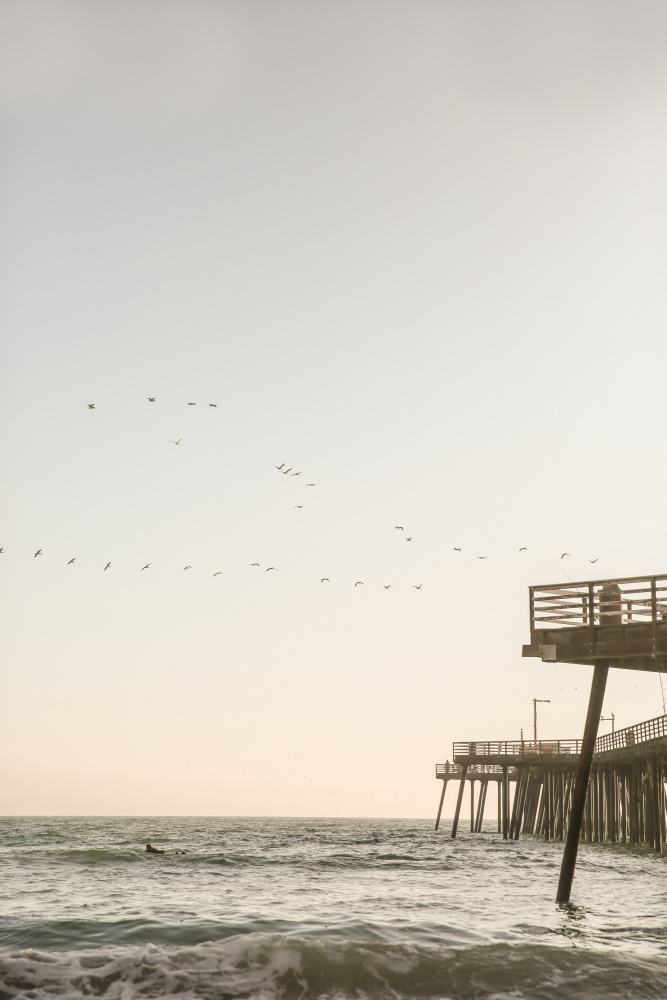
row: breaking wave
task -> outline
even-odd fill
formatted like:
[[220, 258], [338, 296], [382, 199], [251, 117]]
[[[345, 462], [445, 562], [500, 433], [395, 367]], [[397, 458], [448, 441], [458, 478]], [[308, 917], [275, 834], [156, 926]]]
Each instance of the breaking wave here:
[[67, 1000], [95, 997], [122, 1000], [149, 997], [164, 1000], [341, 1000], [428, 1000], [615, 1000], [662, 1000], [667, 994], [667, 967], [659, 960], [622, 956], [608, 951], [497, 943], [461, 949], [302, 939], [278, 935], [252, 934], [188, 946], [107, 947], [88, 951], [48, 952], [25, 950], [0, 956], [0, 1000], [63, 998]]

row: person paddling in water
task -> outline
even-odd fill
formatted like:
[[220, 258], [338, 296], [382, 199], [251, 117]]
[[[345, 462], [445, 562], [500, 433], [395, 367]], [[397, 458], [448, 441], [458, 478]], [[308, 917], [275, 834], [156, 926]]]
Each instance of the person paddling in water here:
[[146, 852], [150, 854], [160, 855], [164, 855], [166, 852], [163, 850], [154, 848], [149, 841], [146, 845]]

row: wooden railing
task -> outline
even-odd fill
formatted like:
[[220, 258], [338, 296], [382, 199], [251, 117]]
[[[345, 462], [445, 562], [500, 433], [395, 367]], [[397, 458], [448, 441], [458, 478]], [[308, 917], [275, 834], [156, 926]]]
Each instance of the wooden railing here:
[[580, 752], [581, 746], [581, 740], [538, 740], [537, 742], [530, 740], [512, 741], [456, 742], [453, 745], [453, 756], [489, 756], [510, 755], [514, 756], [535, 755], [576, 754]]
[[[490, 775], [502, 775], [503, 771], [503, 767], [499, 765], [483, 764], [477, 764], [467, 767], [467, 776], [472, 777]], [[436, 778], [441, 779], [449, 778], [457, 780], [461, 778], [463, 771], [463, 766], [456, 764], [446, 764], [436, 765]], [[513, 774], [515, 769], [511, 768]]]
[[667, 738], [667, 714], [653, 719], [607, 734], [598, 737], [596, 741], [595, 752], [600, 753], [616, 749], [626, 749], [630, 747], [638, 747], [642, 744], [662, 738]]
[[667, 573], [655, 576], [613, 579], [529, 587], [531, 632], [548, 629], [643, 624], [653, 623], [654, 627], [661, 621], [667, 622]]

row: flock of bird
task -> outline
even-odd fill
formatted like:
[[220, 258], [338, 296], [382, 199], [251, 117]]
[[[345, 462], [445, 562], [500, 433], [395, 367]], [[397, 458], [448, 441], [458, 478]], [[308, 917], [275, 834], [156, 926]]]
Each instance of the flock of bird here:
[[[284, 461], [274, 467], [281, 475], [291, 478], [298, 478], [304, 474], [302, 470], [295, 469]], [[394, 530], [403, 533], [402, 537], [408, 544], [413, 542], [415, 536], [406, 534], [404, 525], [396, 524]], [[151, 569], [152, 562], [148, 562], [140, 567], [139, 571], [143, 572]], [[263, 568], [265, 572], [278, 572], [278, 567], [272, 565]], [[112, 561], [107, 561], [101, 572], [106, 572], [112, 568]], [[39, 548], [33, 553], [33, 559], [43, 555], [43, 549]], [[168, 441], [179, 447], [184, 438], [179, 438]], [[213, 578], [227, 574], [222, 570], [217, 570], [212, 574]], [[366, 585], [364, 580], [358, 580], [353, 583], [355, 588]], [[329, 577], [320, 577], [320, 584], [327, 584], [331, 582]], [[306, 504], [294, 504], [293, 509], [305, 510]], [[316, 488], [318, 483], [308, 482], [303, 485], [308, 488]], [[560, 557], [561, 561], [572, 556], [569, 552], [563, 552]], [[250, 568], [262, 569], [259, 562], [251, 562]], [[150, 396], [146, 398], [150, 405], [156, 403], [156, 397]], [[66, 562], [68, 566], [76, 564], [76, 557], [72, 557]], [[92, 402], [86, 404], [89, 410], [96, 410], [96, 404]], [[422, 590], [423, 584], [411, 584], [412, 589]], [[183, 567], [182, 572], [187, 572], [193, 568], [190, 563]], [[392, 590], [392, 583], [382, 584], [384, 590]], [[476, 558], [481, 561], [488, 559], [488, 555], [477, 555]], [[523, 553], [528, 551], [527, 546], [521, 546], [517, 552]], [[462, 548], [454, 545], [453, 552], [462, 553]], [[587, 560], [591, 565], [598, 562], [598, 557]], [[212, 402], [205, 405], [211, 408], [217, 408], [217, 404]], [[186, 405], [190, 407], [198, 405], [193, 401], [189, 401]], [[0, 547], [0, 554], [4, 554], [4, 547]]]

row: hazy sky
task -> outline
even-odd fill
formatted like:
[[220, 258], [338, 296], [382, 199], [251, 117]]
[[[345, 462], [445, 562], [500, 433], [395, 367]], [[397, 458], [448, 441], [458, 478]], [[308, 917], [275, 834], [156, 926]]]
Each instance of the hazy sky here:
[[[436, 813], [435, 763], [450, 758], [453, 739], [513, 739], [532, 726], [532, 697], [551, 698], [540, 714], [541, 736], [574, 737], [582, 732], [591, 669], [525, 660], [528, 584], [667, 571], [666, 346], [667, 9], [663, 2], [275, 0], [4, 0], [0, 5], [1, 538], [0, 810], [5, 813], [167, 813], [420, 816]], [[613, 671], [605, 704], [620, 726], [663, 713], [658, 676]], [[284, 462], [303, 476], [283, 476], [273, 467]]]

